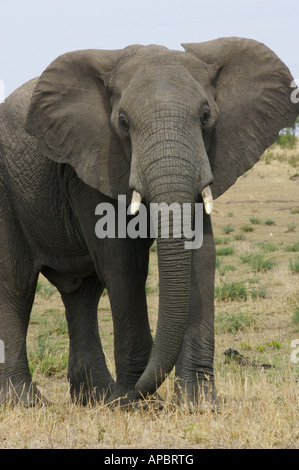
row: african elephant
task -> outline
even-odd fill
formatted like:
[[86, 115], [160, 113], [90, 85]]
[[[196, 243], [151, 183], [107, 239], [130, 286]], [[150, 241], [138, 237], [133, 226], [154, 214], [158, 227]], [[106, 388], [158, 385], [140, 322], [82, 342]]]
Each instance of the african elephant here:
[[[299, 112], [298, 104], [292, 103], [290, 86], [293, 79], [288, 69], [272, 51], [257, 41], [241, 38], [222, 38], [207, 42], [184, 45], [185, 51], [173, 51], [161, 46], [132, 45], [121, 50], [85, 50], [67, 53], [54, 60], [39, 78], [24, 84], [7, 98], [0, 111], [1, 205], [0, 338], [5, 346], [5, 362], [0, 364], [0, 401], [5, 402], [11, 388], [16, 399], [31, 405], [44, 398], [31, 380], [26, 353], [26, 335], [38, 277], [41, 272], [59, 291], [65, 306], [70, 342], [68, 377], [72, 396], [86, 402], [89, 394], [96, 400], [106, 395], [108, 401], [124, 397], [130, 402], [153, 394], [174, 367], [179, 390], [190, 404], [197, 404], [202, 390], [216, 396], [213, 371], [214, 339], [213, 323], [215, 254], [211, 221], [212, 197], [217, 198], [259, 159], [264, 150], [274, 141], [280, 129], [293, 124]], [[159, 309], [156, 335], [153, 343], [149, 325], [145, 289], [151, 238], [114, 237], [98, 238], [95, 233], [95, 209], [101, 202], [110, 203], [117, 209], [118, 195], [126, 195], [129, 201], [133, 192], [134, 210], [127, 216], [130, 221], [142, 200], [147, 208], [152, 203], [205, 204], [203, 219], [203, 243], [199, 249], [186, 249], [184, 237], [157, 237], [159, 273]], [[108, 291], [113, 315], [116, 380], [112, 379], [106, 364], [98, 329], [97, 306], [104, 287]]]

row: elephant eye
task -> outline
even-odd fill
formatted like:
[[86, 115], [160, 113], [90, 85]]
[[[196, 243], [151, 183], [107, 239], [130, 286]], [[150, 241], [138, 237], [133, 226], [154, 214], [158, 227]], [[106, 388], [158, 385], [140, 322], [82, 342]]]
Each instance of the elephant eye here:
[[210, 111], [209, 109], [205, 107], [201, 112], [200, 119], [202, 127], [203, 129], [206, 126], [209, 120], [210, 116]]
[[119, 115], [119, 127], [122, 132], [127, 133], [128, 133], [129, 129], [129, 122], [127, 116], [123, 113], [121, 112]]

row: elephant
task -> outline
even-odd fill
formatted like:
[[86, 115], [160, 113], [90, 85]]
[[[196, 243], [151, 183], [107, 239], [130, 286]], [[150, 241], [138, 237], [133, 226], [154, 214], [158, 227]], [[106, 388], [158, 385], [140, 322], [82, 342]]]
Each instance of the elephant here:
[[[3, 343], [5, 360], [0, 365], [0, 402], [4, 403], [12, 396], [29, 407], [47, 400], [32, 381], [27, 359], [26, 338], [38, 277], [41, 273], [58, 289], [65, 307], [69, 337], [68, 377], [72, 399], [85, 403], [105, 399], [107, 403], [142, 404], [145, 398], [154, 396], [165, 379], [174, 368], [177, 397], [192, 407], [200, 406], [205, 397], [213, 404], [217, 399], [214, 371], [214, 298], [215, 250], [211, 221], [212, 203], [257, 162], [262, 154], [275, 140], [280, 130], [293, 124], [299, 112], [299, 105], [291, 100], [293, 78], [285, 64], [265, 45], [250, 38], [226, 37], [200, 43], [186, 43], [180, 52], [156, 45], [133, 45], [117, 50], [82, 50], [65, 53], [53, 61], [40, 76], [22, 85], [7, 98], [0, 108], [1, 265], [0, 274], [0, 338]], [[95, 229], [99, 204], [110, 204], [118, 214], [118, 197], [126, 195], [126, 223], [136, 217], [142, 204], [190, 205], [193, 225], [196, 204], [203, 204], [202, 245], [195, 249], [185, 247], [186, 237], [156, 235], [159, 275], [159, 306], [156, 334], [153, 340], [149, 324], [145, 287], [152, 237], [109, 236], [98, 238]], [[115, 380], [108, 369], [100, 339], [97, 311], [100, 297], [106, 287], [109, 295], [114, 331]]]

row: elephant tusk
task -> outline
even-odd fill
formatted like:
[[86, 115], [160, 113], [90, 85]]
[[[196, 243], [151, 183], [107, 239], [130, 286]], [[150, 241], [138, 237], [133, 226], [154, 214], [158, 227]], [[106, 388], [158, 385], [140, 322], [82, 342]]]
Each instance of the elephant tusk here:
[[213, 208], [213, 198], [211, 189], [209, 185], [203, 189], [202, 194], [203, 201], [204, 203], [205, 211], [209, 216], [212, 212]]
[[140, 194], [135, 190], [134, 189], [132, 196], [132, 198], [130, 208], [130, 215], [135, 215], [139, 212], [140, 204], [141, 206], [141, 201], [142, 199]]

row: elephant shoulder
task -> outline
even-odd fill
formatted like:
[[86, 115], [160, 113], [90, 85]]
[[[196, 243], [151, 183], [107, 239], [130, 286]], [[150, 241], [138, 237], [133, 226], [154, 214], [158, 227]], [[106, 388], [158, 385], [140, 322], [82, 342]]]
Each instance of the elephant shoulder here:
[[6, 132], [11, 140], [14, 132], [21, 131], [23, 132], [26, 118], [32, 94], [37, 82], [37, 78], [29, 81], [22, 85], [18, 88], [6, 98], [4, 102], [0, 106], [0, 130], [2, 139], [4, 139]]

